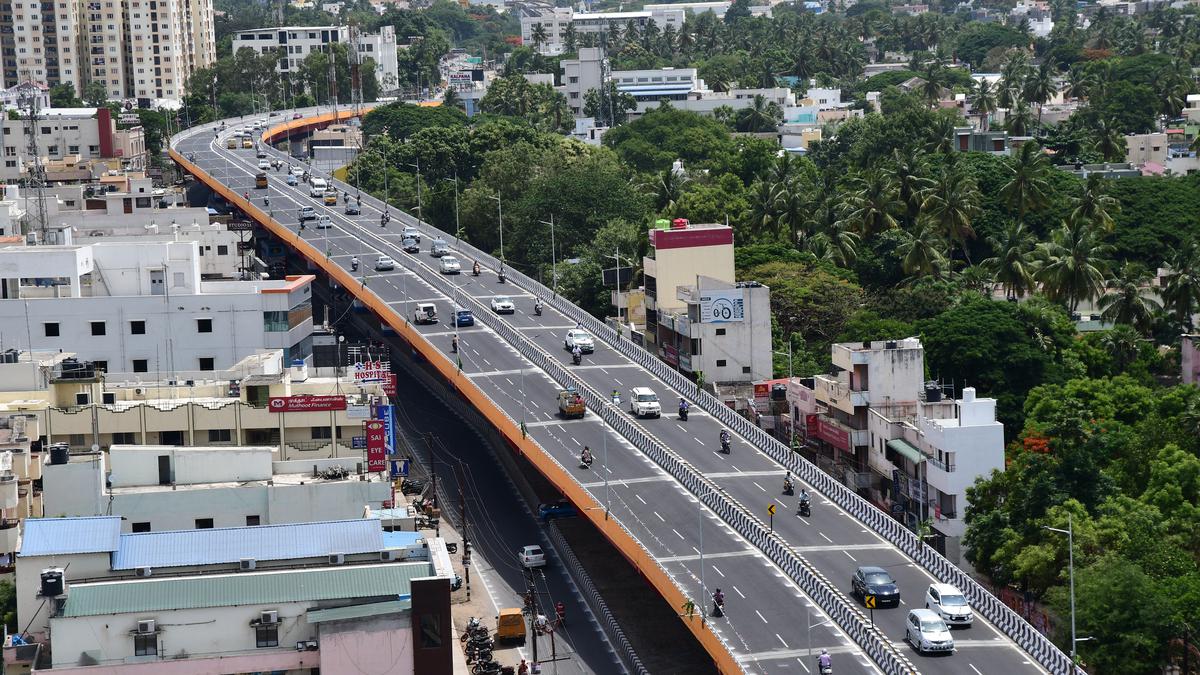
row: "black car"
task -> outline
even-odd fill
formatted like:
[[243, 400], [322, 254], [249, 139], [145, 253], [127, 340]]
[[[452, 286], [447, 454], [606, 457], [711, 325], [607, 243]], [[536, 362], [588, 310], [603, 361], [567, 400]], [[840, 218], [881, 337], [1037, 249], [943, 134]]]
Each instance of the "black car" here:
[[402, 249], [407, 253], [419, 253], [420, 249], [419, 244], [414, 238], [407, 237], [402, 240]]
[[361, 208], [357, 204], [353, 203], [347, 203], [345, 207], [344, 211], [346, 215], [361, 215]]
[[865, 600], [865, 596], [870, 595], [876, 598], [877, 607], [890, 606], [898, 606], [900, 601], [900, 593], [894, 580], [886, 570], [880, 567], [870, 566], [862, 566], [857, 568], [852, 580], [852, 593], [857, 598]]

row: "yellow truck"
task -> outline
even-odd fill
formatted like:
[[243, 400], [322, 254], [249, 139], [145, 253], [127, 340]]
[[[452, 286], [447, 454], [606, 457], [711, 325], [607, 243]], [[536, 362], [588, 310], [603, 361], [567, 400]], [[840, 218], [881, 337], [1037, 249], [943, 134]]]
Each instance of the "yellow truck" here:
[[495, 635], [497, 642], [515, 642], [522, 645], [526, 642], [526, 628], [524, 618], [520, 608], [505, 608], [499, 610]]
[[249, 136], [242, 137], [242, 149], [250, 149], [254, 147], [253, 139]]
[[238, 149], [238, 140], [236, 137], [232, 137], [227, 140], [226, 145], [227, 149]]
[[558, 405], [559, 413], [565, 418], [581, 418], [585, 416], [586, 408], [583, 398], [575, 389], [567, 389], [558, 392]]

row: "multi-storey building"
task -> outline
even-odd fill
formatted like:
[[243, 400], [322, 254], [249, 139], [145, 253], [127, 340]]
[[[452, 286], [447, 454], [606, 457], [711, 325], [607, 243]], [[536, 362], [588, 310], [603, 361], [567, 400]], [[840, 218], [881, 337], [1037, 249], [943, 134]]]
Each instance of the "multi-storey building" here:
[[332, 44], [344, 44], [348, 46], [355, 41], [360, 57], [373, 59], [378, 82], [384, 90], [394, 87], [398, 77], [397, 50], [394, 26], [382, 26], [379, 33], [352, 35], [348, 26], [289, 27], [255, 29], [237, 32], [232, 35], [232, 49], [234, 53], [241, 49], [251, 49], [261, 54], [277, 53], [279, 58], [277, 71], [284, 74], [295, 73], [306, 58], [313, 52], [328, 51]]
[[4, 84], [10, 86], [29, 80], [49, 85], [70, 84], [80, 93], [88, 83], [100, 83], [111, 100], [136, 99], [140, 105], [151, 105], [159, 101], [177, 101], [184, 95], [187, 80], [195, 70], [210, 65], [216, 60], [212, 0], [75, 0], [52, 2], [0, 2], [0, 52], [2, 56]]

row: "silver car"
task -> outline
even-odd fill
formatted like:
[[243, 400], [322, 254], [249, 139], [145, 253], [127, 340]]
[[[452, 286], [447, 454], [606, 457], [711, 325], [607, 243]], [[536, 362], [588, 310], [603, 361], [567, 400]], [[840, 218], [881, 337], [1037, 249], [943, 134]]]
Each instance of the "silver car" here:
[[950, 626], [958, 626], [971, 627], [973, 623], [973, 613], [965, 597], [955, 586], [947, 584], [930, 584], [925, 599], [925, 607], [937, 614]]
[[906, 621], [906, 639], [919, 653], [934, 652], [954, 652], [954, 641], [949, 628], [940, 616], [928, 609], [914, 609], [909, 611]]

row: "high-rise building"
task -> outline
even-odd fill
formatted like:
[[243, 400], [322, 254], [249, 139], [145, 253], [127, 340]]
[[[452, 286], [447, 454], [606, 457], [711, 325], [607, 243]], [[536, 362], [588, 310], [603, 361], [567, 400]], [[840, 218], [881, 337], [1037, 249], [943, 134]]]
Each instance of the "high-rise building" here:
[[69, 83], [80, 93], [91, 82], [102, 84], [110, 100], [135, 99], [143, 106], [160, 101], [178, 101], [184, 95], [187, 80], [196, 69], [209, 66], [216, 60], [212, 0], [71, 0], [39, 3], [0, 2], [0, 56], [2, 60], [4, 85], [9, 87], [30, 80], [52, 86]]

